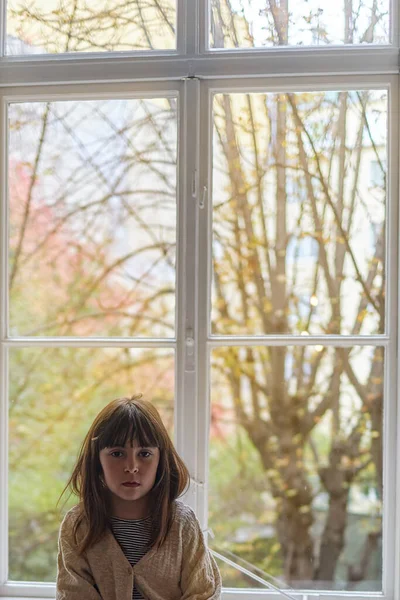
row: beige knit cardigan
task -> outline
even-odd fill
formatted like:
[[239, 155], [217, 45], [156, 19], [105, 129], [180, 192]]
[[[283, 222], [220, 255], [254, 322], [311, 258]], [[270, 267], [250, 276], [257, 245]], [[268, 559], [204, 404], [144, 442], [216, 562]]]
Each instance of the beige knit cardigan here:
[[[78, 506], [73, 507], [66, 515], [60, 527], [58, 547], [58, 567], [56, 591], [56, 600], [132, 600], [132, 592], [134, 583], [146, 600], [219, 600], [221, 596], [221, 580], [219, 571], [215, 561], [207, 548], [199, 523], [193, 511], [179, 500], [173, 503], [173, 518], [172, 525], [165, 542], [159, 550], [152, 549], [132, 568], [110, 529], [105, 536], [81, 556], [78, 555], [73, 535], [73, 524], [78, 514]], [[78, 543], [82, 538], [87, 526], [84, 521], [78, 529]]]

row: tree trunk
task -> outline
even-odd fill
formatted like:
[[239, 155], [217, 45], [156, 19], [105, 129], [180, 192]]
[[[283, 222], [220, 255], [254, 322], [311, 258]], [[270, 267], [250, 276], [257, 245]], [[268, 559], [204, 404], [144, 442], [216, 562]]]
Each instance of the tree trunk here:
[[337, 495], [330, 494], [329, 508], [322, 539], [319, 556], [319, 564], [315, 576], [316, 581], [333, 581], [338, 560], [344, 547], [344, 537], [347, 521], [347, 505], [349, 490], [344, 488], [342, 493]]

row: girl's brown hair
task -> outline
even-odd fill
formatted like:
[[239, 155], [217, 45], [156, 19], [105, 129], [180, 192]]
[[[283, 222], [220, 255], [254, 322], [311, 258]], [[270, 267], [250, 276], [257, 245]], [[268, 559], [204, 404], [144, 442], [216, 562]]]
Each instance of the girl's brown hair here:
[[74, 535], [77, 542], [77, 531], [84, 518], [88, 524], [87, 533], [78, 546], [80, 555], [102, 538], [110, 524], [110, 506], [108, 492], [102, 483], [102, 470], [99, 455], [103, 448], [119, 446], [123, 448], [129, 439], [131, 445], [135, 441], [140, 447], [157, 447], [160, 454], [155, 483], [149, 496], [150, 508], [153, 525], [150, 546], [160, 547], [165, 540], [171, 525], [173, 501], [185, 492], [189, 484], [190, 476], [187, 468], [175, 449], [157, 410], [150, 402], [141, 399], [141, 394], [130, 398], [122, 397], [114, 400], [104, 407], [94, 420], [82, 444], [79, 455], [71, 476], [60, 497], [68, 490], [80, 498], [80, 511], [74, 526]]

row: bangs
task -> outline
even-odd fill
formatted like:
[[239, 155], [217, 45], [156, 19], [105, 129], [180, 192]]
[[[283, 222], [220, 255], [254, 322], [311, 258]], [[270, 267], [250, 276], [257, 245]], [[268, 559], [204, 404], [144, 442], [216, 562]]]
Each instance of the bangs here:
[[128, 405], [120, 405], [109, 418], [106, 423], [100, 425], [99, 430], [95, 438], [98, 442], [99, 450], [116, 446], [125, 447], [128, 440], [132, 446], [134, 441], [141, 447], [156, 447], [160, 448], [164, 445], [162, 440], [153, 424], [139, 408], [133, 404]]

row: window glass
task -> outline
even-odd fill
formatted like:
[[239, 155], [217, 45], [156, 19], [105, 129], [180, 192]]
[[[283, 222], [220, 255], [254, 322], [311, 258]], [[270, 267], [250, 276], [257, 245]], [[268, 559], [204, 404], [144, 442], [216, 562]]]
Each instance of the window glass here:
[[295, 46], [318, 46], [348, 44], [387, 44], [389, 40], [389, 0], [342, 0], [338, 3], [327, 0], [251, 0], [209, 0], [210, 30], [210, 47], [216, 49], [234, 49], [257, 48], [286, 45]]
[[40, 103], [16, 103], [9, 106], [9, 231], [10, 330], [12, 335], [42, 336], [55, 335], [153, 337], [173, 337], [175, 317], [177, 102], [175, 98], [154, 98], [142, 100], [72, 101]]
[[159, 411], [170, 434], [173, 438], [174, 408], [174, 351], [167, 349], [116, 349], [70, 348], [45, 348], [13, 349], [10, 353], [9, 440], [9, 579], [13, 581], [41, 581], [52, 582], [56, 579], [58, 531], [61, 519], [66, 510], [78, 502], [77, 497], [65, 495], [57, 507], [57, 501], [72, 472], [83, 439], [98, 412], [113, 399], [142, 392], [144, 398], [153, 402]]
[[67, 53], [166, 50], [176, 48], [176, 0], [132, 0], [128, 2], [115, 0], [8, 0], [7, 9], [7, 26], [6, 53], [10, 55], [22, 55], [42, 53]]
[[[302, 589], [370, 592], [382, 590], [382, 432], [384, 348], [370, 346], [339, 348], [311, 345], [306, 347], [221, 347], [212, 351], [209, 508], [210, 544], [222, 557], [268, 581], [275, 576], [293, 587]], [[247, 575], [220, 560], [225, 587], [262, 587]]]
[[253, 94], [215, 94], [213, 106], [213, 233], [212, 330], [215, 334], [259, 335], [264, 334], [340, 334], [363, 335], [383, 333], [385, 329], [385, 232], [387, 156], [387, 91], [344, 91]]

